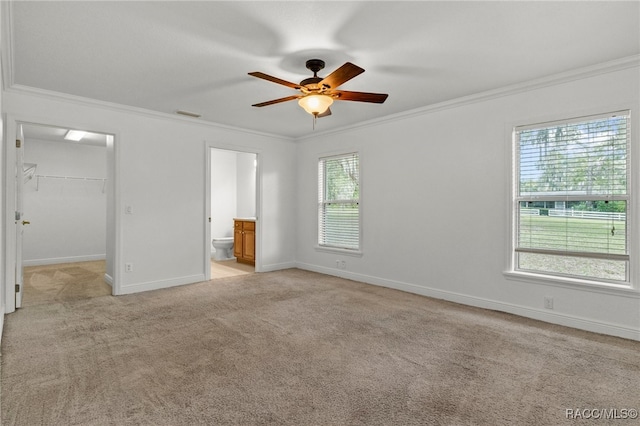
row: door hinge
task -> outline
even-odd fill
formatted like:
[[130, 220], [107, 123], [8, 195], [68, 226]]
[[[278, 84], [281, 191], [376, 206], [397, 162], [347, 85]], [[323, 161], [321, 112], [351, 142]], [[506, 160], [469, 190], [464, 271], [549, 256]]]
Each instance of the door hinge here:
[[20, 286], [21, 285], [17, 284], [15, 286], [15, 292], [18, 293], [20, 292]]
[[16, 148], [21, 148], [21, 141], [20, 139], [16, 139]]

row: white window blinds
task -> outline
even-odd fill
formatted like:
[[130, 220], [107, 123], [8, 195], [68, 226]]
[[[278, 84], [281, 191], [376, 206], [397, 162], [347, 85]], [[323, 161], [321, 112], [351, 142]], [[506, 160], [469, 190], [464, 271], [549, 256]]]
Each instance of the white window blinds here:
[[515, 247], [518, 269], [578, 277], [620, 281], [627, 281], [628, 253], [627, 232], [628, 178], [629, 112], [625, 111], [603, 115], [516, 128], [516, 173], [515, 204], [516, 208]]
[[360, 249], [360, 222], [359, 199], [359, 158], [357, 152], [336, 156], [320, 158], [318, 168], [318, 242], [319, 246], [356, 250]]

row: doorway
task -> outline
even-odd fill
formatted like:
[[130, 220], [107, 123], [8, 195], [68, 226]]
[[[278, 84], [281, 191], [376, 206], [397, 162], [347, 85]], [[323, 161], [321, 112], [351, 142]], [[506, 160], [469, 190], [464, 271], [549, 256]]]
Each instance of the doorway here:
[[[205, 273], [207, 280], [254, 273], [259, 267], [260, 263], [259, 251], [258, 200], [259, 175], [258, 153], [227, 148], [216, 147], [206, 144], [207, 171], [205, 200], [208, 218], [205, 233], [205, 252], [206, 256]], [[242, 225], [234, 219], [242, 219], [244, 223], [248, 221], [254, 229], [252, 236], [255, 240], [251, 242], [256, 250], [250, 254], [254, 258], [249, 261], [241, 255], [235, 228]], [[224, 244], [225, 239], [234, 245]]]
[[[7, 132], [15, 132], [17, 136], [15, 155], [7, 155], [7, 166], [16, 172], [9, 181], [16, 180], [16, 186], [8, 185], [15, 193], [15, 224], [7, 222], [7, 230], [14, 231], [15, 251], [7, 244], [7, 264], [7, 275], [14, 271], [16, 278], [15, 300], [13, 300], [13, 286], [6, 287], [7, 313], [22, 306], [60, 302], [113, 294], [117, 294], [115, 286], [115, 215], [113, 210], [114, 198], [115, 158], [114, 135], [87, 131], [77, 140], [69, 140], [72, 128], [47, 125], [8, 119]], [[14, 205], [8, 205], [12, 217]]]

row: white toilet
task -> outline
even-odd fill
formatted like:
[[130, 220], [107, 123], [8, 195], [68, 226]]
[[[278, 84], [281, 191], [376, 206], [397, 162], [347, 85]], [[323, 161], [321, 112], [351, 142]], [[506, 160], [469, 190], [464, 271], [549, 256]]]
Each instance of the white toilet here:
[[227, 260], [233, 258], [233, 253], [234, 237], [224, 237], [220, 238], [212, 238], [212, 244], [215, 249], [214, 256], [214, 260]]

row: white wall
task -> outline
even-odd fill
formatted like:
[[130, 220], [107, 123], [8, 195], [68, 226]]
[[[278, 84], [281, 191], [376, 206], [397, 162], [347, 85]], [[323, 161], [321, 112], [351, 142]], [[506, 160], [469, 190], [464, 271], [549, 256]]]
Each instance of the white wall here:
[[[0, 344], [2, 339], [5, 309], [5, 292], [1, 283], [6, 281], [6, 261], [6, 236], [4, 226], [6, 222], [5, 209], [0, 207], [0, 278], [0, 312]], [[6, 183], [4, 165], [6, 160], [5, 157], [5, 137], [4, 106], [4, 95], [0, 89], [0, 188], [2, 188], [2, 194], [6, 194], [5, 187]], [[0, 44], [2, 41], [2, 36], [4, 33], [4, 27], [2, 26], [4, 22], [3, 12], [0, 6]], [[4, 69], [5, 65], [3, 60], [0, 60], [0, 74], [4, 76]], [[4, 201], [0, 200], [0, 205], [4, 206]]]
[[106, 195], [107, 199], [106, 228], [106, 269], [105, 278], [108, 283], [113, 286], [114, 278], [116, 274], [115, 268], [116, 242], [113, 236], [118, 232], [115, 226], [116, 216], [116, 211], [112, 206], [116, 206], [116, 200], [114, 191], [115, 173], [114, 139], [113, 135], [106, 135], [106, 160], [107, 164], [106, 171], [107, 180]]
[[[233, 237], [233, 218], [237, 216], [237, 196], [238, 192], [237, 177], [237, 152], [226, 150], [211, 149], [211, 238]], [[210, 248], [214, 251], [213, 247]]]
[[[106, 242], [106, 194], [104, 181], [48, 178], [39, 178], [35, 177], [24, 185], [24, 217], [32, 223], [24, 231], [23, 259], [25, 266], [43, 264], [105, 259]], [[36, 175], [106, 178], [106, 148], [79, 144], [36, 140], [31, 139], [24, 142], [24, 162], [37, 164]]]
[[[290, 267], [295, 263], [295, 213], [295, 146], [291, 140], [218, 126], [201, 122], [79, 100], [13, 91], [5, 92], [5, 111], [12, 120], [86, 129], [90, 131], [115, 134], [116, 188], [115, 200], [117, 228], [116, 267], [114, 271], [117, 292], [127, 293], [199, 281], [203, 279], [210, 242], [205, 232], [208, 219], [205, 215], [205, 142], [227, 149], [254, 150], [260, 154], [261, 162], [260, 188], [261, 210], [257, 266], [261, 271]], [[124, 263], [133, 263], [133, 272], [124, 272]], [[124, 215], [124, 209], [129, 204], [134, 214]]]
[[[511, 129], [514, 124], [533, 123], [632, 107], [633, 128], [640, 128], [638, 119], [639, 69], [635, 67], [540, 88], [516, 91], [509, 95], [448, 105], [338, 133], [320, 135], [298, 142], [298, 216], [297, 261], [299, 267], [464, 303], [496, 309], [575, 327], [640, 339], [640, 300], [637, 292], [602, 291], [530, 281], [509, 280], [505, 275], [509, 253], [510, 194], [509, 190]], [[322, 154], [357, 150], [361, 156], [362, 257], [316, 251], [316, 232], [317, 160]], [[554, 311], [544, 310], [544, 296], [554, 297]], [[337, 259], [346, 260], [346, 270], [335, 269]], [[636, 131], [633, 155], [640, 156]], [[636, 242], [639, 236], [636, 228], [632, 235]], [[634, 286], [639, 286], [636, 272]]]
[[256, 155], [252, 153], [246, 153], [238, 152], [237, 155], [237, 209], [236, 213], [237, 217], [256, 217], [256, 199], [255, 195], [256, 187]]

